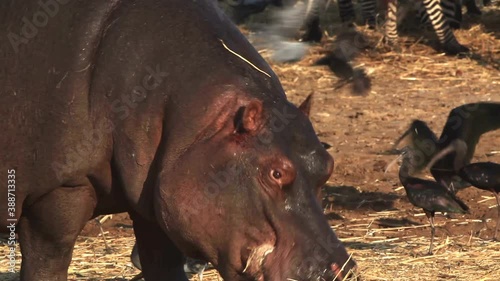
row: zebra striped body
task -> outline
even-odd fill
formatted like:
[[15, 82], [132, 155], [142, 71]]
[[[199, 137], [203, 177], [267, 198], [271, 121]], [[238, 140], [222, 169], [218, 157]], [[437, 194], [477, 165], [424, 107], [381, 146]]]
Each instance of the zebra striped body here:
[[[470, 51], [467, 47], [463, 46], [458, 42], [451, 29], [445, 16], [444, 16], [440, 0], [423, 0], [423, 4], [438, 38], [444, 50], [448, 54], [456, 54]], [[390, 42], [396, 41], [398, 37], [397, 28], [397, 20], [396, 16], [397, 10], [398, 0], [388, 0], [388, 7], [386, 25], [386, 39]]]
[[[301, 29], [301, 41], [313, 41], [320, 42], [322, 35], [319, 25], [319, 15], [321, 11], [325, 9], [327, 0], [306, 0], [308, 3], [305, 20], [302, 28]], [[371, 27], [375, 27], [376, 23], [376, 14], [377, 0], [358, 0], [361, 6], [361, 13], [364, 23], [367, 23]], [[351, 26], [355, 19], [355, 12], [352, 0], [337, 0], [339, 8], [340, 19], [344, 23]]]
[[[461, 0], [423, 0], [423, 6], [442, 46], [445, 52], [452, 55], [470, 51], [467, 47], [463, 46], [457, 41], [443, 12], [441, 1], [453, 4]], [[322, 33], [319, 25], [319, 13], [325, 8], [326, 0], [308, 0], [308, 5], [305, 22], [302, 28], [301, 41], [321, 41]], [[397, 12], [398, 0], [385, 0], [387, 3], [387, 12], [385, 29], [386, 33], [385, 36], [387, 41], [394, 42], [398, 39], [397, 24]], [[361, 4], [363, 21], [370, 23], [375, 24], [375, 19], [377, 0], [359, 0]], [[352, 22], [355, 18], [352, 0], [338, 0], [341, 20], [346, 23]], [[475, 1], [473, 0], [464, 0], [467, 1]]]
[[[461, 5], [461, 1], [445, 0], [441, 0], [441, 8], [444, 15], [448, 21], [450, 27], [455, 28], [459, 28], [462, 20]], [[422, 4], [422, 2], [418, 2], [417, 15], [423, 25], [432, 24], [430, 20], [429, 15], [426, 9]]]
[[[376, 0], [358, 0], [361, 7], [361, 15], [363, 23], [367, 24], [371, 27], [375, 27], [375, 23], [377, 2]], [[355, 18], [355, 13], [354, 6], [352, 0], [338, 0], [339, 11], [341, 20], [342, 22], [347, 23], [354, 22]]]
[[[469, 51], [467, 48], [458, 43], [444, 15], [441, 5], [441, 0], [423, 0], [423, 6], [426, 11], [439, 40], [445, 52], [449, 54], [456, 54]], [[327, 0], [309, 0], [305, 23], [303, 29], [305, 31], [303, 36], [301, 37], [303, 41], [320, 41], [322, 35], [319, 26], [319, 13], [325, 6]], [[387, 41], [392, 42], [396, 42], [398, 37], [397, 26], [397, 12], [398, 0], [387, 0], [387, 12], [385, 29], [386, 33], [385, 36]], [[375, 17], [377, 0], [359, 0], [361, 4], [363, 21], [375, 24]], [[352, 0], [338, 0], [341, 20], [346, 23], [352, 22], [355, 18]], [[455, 0], [442, 0], [454, 3]]]
[[[422, 0], [418, 13], [423, 23], [430, 23], [434, 29], [440, 42], [444, 48], [445, 52], [449, 54], [455, 54], [468, 51], [467, 48], [458, 43], [450, 27], [459, 28], [462, 18], [462, 14], [461, 10], [462, 4], [462, 0]], [[398, 0], [387, 0], [386, 39], [390, 42], [396, 41], [398, 37], [397, 28], [397, 12]], [[377, 0], [360, 0], [362, 20], [371, 26], [375, 26], [375, 19]], [[338, 0], [340, 13], [342, 21], [350, 20], [354, 20], [354, 10], [352, 0]], [[479, 11], [474, 0], [463, 0], [469, 13], [477, 14]]]
[[338, 3], [340, 18], [342, 22], [347, 23], [354, 22], [355, 18], [355, 14], [354, 7], [352, 0], [338, 0]]
[[[462, 6], [465, 5], [467, 9], [468, 14], [476, 15], [480, 15], [482, 14], [475, 1], [476, 0], [463, 0], [463, 4], [461, 0], [441, 0], [441, 6], [443, 13], [447, 19], [451, 28], [459, 29], [462, 21]], [[419, 4], [418, 7], [417, 15], [420, 20], [422, 24], [431, 24], [428, 14], [425, 7], [423, 6], [421, 2], [416, 2]]]

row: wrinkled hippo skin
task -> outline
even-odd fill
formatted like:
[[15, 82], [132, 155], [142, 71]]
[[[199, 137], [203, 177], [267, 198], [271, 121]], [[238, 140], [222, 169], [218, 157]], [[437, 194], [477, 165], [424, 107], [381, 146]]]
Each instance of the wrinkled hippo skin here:
[[66, 280], [76, 238], [88, 220], [102, 214], [128, 212], [132, 220], [145, 280], [187, 280], [183, 270], [185, 256], [210, 261], [226, 280], [326, 280], [341, 279], [356, 266], [326, 221], [317, 199], [321, 187], [331, 175], [334, 163], [317, 138], [307, 115], [307, 105], [298, 108], [288, 101], [276, 75], [240, 32], [216, 6], [216, 1], [186, 0], [88, 1], [70, 0], [5, 0], [0, 2], [0, 75], [0, 113], [3, 118], [0, 127], [1, 170], [16, 175], [9, 185], [1, 184], [0, 201], [6, 203], [9, 192], [15, 194], [15, 207], [0, 209], [0, 227], [5, 232], [7, 219], [15, 220], [22, 254], [21, 281], [51, 281]]

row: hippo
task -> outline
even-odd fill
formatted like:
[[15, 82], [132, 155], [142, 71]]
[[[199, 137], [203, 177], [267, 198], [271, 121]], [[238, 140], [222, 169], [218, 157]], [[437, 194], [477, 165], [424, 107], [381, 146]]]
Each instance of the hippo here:
[[[22, 281], [66, 281], [75, 241], [88, 220], [100, 215], [127, 212], [131, 218], [145, 280], [187, 280], [183, 267], [186, 256], [210, 262], [225, 280], [343, 280], [356, 271], [356, 263], [330, 227], [318, 202], [321, 186], [331, 177], [334, 160], [319, 142], [309, 118], [308, 103], [296, 106], [289, 102], [276, 74], [212, 0], [140, 0], [130, 1], [108, 0], [6, 0], [0, 2], [0, 90], [1, 136], [0, 140], [1, 170], [5, 173], [0, 195], [1, 202], [9, 202], [8, 207], [0, 210], [1, 232], [9, 232], [12, 240], [19, 243], [22, 254], [20, 277]], [[8, 244], [15, 250], [17, 243]]]

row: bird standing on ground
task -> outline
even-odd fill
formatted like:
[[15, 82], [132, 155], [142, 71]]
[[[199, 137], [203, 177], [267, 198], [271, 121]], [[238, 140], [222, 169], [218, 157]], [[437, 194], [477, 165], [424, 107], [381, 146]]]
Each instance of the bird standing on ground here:
[[[208, 269], [209, 264], [206, 262], [198, 260], [188, 258], [185, 263], [184, 266], [184, 270], [188, 278], [191, 279], [193, 275], [197, 275], [200, 281], [203, 281], [203, 277], [204, 271]], [[211, 270], [214, 267], [210, 267]]]
[[[406, 137], [410, 136], [410, 145], [414, 149], [415, 159], [415, 172], [421, 171], [439, 151], [449, 146], [454, 140], [459, 139], [463, 140], [467, 145], [467, 149], [464, 156], [465, 165], [469, 163], [474, 153], [476, 145], [483, 134], [500, 128], [500, 103], [486, 102], [480, 102], [465, 104], [457, 107], [450, 111], [448, 118], [439, 139], [435, 135], [425, 122], [418, 120], [413, 121], [410, 127], [396, 142], [395, 147]], [[457, 189], [466, 187], [471, 185], [464, 182], [455, 172], [453, 167], [455, 155], [453, 153], [434, 162], [431, 168], [431, 173], [437, 182], [442, 184], [456, 194]]]
[[433, 254], [433, 245], [435, 233], [434, 218], [435, 212], [459, 213], [462, 214], [467, 213], [469, 208], [451, 192], [439, 183], [410, 176], [416, 171], [413, 162], [413, 151], [411, 148], [404, 151], [402, 156], [403, 158], [402, 164], [399, 171], [399, 176], [400, 180], [403, 185], [409, 200], [414, 206], [419, 207], [423, 209], [429, 221], [431, 228], [431, 239], [428, 254]]
[[429, 164], [429, 165], [450, 153], [455, 152], [454, 167], [455, 173], [475, 187], [484, 190], [492, 192], [496, 199], [498, 213], [494, 236], [493, 239], [497, 240], [500, 221], [500, 200], [499, 196], [500, 190], [500, 164], [489, 162], [480, 162], [469, 164], [465, 164], [465, 159], [467, 152], [467, 146], [465, 142], [461, 140], [456, 140], [444, 149], [433, 158]]
[[417, 119], [413, 121], [410, 126], [395, 142], [393, 149], [396, 149], [399, 144], [406, 138], [410, 138], [410, 145], [413, 150], [415, 158], [418, 157], [418, 161], [414, 161], [414, 168], [416, 172], [422, 171], [432, 158], [432, 157], [438, 148], [438, 139], [434, 132], [429, 128], [426, 122]]

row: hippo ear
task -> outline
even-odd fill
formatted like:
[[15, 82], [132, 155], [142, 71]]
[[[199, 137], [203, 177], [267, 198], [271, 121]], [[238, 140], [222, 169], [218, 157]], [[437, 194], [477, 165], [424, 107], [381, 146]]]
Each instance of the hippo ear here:
[[299, 108], [305, 115], [309, 117], [312, 103], [312, 98], [313, 94], [311, 94], [300, 104]]
[[262, 102], [257, 100], [252, 100], [249, 104], [244, 107], [241, 107], [238, 111], [236, 115], [234, 123], [235, 123], [235, 131], [239, 133], [250, 132], [256, 131], [262, 123]]

